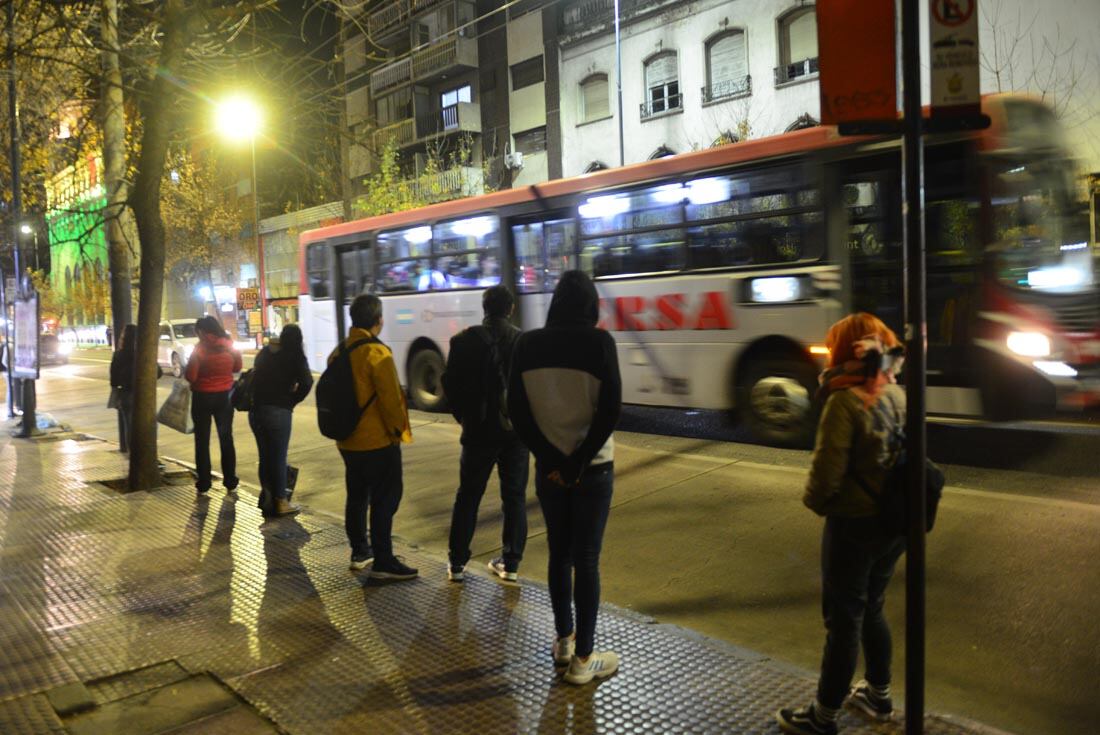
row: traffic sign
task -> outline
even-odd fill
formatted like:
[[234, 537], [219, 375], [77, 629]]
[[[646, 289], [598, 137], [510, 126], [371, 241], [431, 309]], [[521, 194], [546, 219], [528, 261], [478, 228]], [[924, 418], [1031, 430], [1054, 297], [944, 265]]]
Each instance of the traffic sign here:
[[931, 104], [933, 116], [975, 115], [980, 111], [980, 67], [977, 0], [930, 0], [930, 30]]

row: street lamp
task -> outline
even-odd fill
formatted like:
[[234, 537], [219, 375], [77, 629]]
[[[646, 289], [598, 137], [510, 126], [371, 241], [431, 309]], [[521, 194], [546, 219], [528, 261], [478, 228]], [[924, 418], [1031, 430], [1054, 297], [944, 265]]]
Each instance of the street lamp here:
[[37, 230], [28, 223], [23, 223], [20, 227], [20, 232], [24, 235], [33, 235], [34, 256], [35, 270], [39, 270], [38, 242], [37, 237]]
[[249, 141], [251, 156], [251, 184], [253, 199], [253, 232], [255, 248], [257, 252], [261, 314], [261, 331], [266, 331], [267, 325], [266, 302], [266, 286], [264, 256], [259, 229], [257, 176], [256, 169], [255, 140], [262, 126], [262, 111], [255, 101], [245, 95], [235, 94], [221, 101], [215, 108], [215, 126], [221, 136], [233, 142]]

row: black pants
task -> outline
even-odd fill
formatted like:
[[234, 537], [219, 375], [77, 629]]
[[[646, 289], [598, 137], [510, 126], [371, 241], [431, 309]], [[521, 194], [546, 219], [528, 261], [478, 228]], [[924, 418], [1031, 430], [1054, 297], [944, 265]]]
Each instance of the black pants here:
[[278, 499], [288, 500], [287, 485], [287, 458], [292, 426], [292, 413], [291, 409], [273, 405], [258, 405], [253, 407], [249, 413], [249, 423], [256, 440], [259, 459], [259, 477], [261, 484], [261, 507], [267, 510], [273, 510]]
[[196, 469], [198, 476], [196, 487], [201, 492], [207, 491], [211, 486], [211, 464], [210, 449], [211, 417], [216, 425], [220, 449], [223, 483], [227, 489], [235, 489], [239, 483], [236, 473], [236, 457], [232, 431], [234, 409], [230, 402], [228, 390], [224, 392], [210, 393], [193, 392], [191, 402], [191, 414], [194, 425], [195, 455]]
[[599, 559], [613, 491], [613, 467], [610, 463], [586, 471], [577, 486], [567, 488], [557, 484], [536, 470], [536, 490], [546, 524], [549, 550], [548, 569], [548, 583], [557, 637], [564, 637], [573, 632], [573, 605], [576, 609], [576, 655], [583, 657], [592, 654], [600, 596]]
[[822, 539], [823, 613], [827, 634], [816, 699], [827, 708], [839, 708], [848, 692], [857, 666], [861, 641], [866, 665], [866, 681], [877, 686], [889, 685], [891, 677], [892, 642], [889, 627], [883, 613], [885, 593], [898, 559], [905, 549], [905, 537], [883, 535], [876, 518], [850, 518], [828, 517]]
[[[345, 519], [345, 529], [353, 555], [368, 554], [372, 549], [375, 560], [385, 562], [393, 559], [392, 538], [392, 520], [398, 508], [403, 492], [403, 482], [400, 446], [395, 444], [384, 448], [366, 451], [341, 451], [345, 466], [346, 492]], [[370, 534], [368, 540], [367, 529], [367, 513], [368, 505], [370, 510]]]
[[460, 482], [453, 508], [449, 539], [449, 555], [452, 566], [464, 566], [470, 558], [470, 546], [475, 530], [479, 506], [495, 464], [498, 472], [503, 515], [502, 554], [507, 570], [516, 571], [523, 556], [527, 535], [526, 500], [525, 492], [529, 473], [529, 452], [517, 436], [512, 435], [501, 443], [462, 447], [460, 466]]
[[118, 390], [117, 397], [117, 407], [120, 451], [125, 452], [129, 451], [132, 435], [133, 393], [129, 390]]

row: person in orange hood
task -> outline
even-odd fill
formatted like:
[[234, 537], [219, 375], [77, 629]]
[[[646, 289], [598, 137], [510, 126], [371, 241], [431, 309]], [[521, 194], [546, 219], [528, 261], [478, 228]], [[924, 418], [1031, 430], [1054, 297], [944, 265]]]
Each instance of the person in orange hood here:
[[219, 322], [213, 316], [205, 316], [197, 320], [195, 327], [199, 340], [187, 364], [185, 376], [192, 388], [191, 414], [194, 424], [195, 454], [197, 476], [196, 487], [199, 494], [207, 493], [211, 486], [211, 461], [209, 444], [212, 417], [216, 426], [219, 441], [224, 485], [228, 492], [234, 492], [240, 482], [236, 474], [236, 456], [232, 432], [233, 412], [230, 396], [235, 374], [242, 370], [242, 357]]

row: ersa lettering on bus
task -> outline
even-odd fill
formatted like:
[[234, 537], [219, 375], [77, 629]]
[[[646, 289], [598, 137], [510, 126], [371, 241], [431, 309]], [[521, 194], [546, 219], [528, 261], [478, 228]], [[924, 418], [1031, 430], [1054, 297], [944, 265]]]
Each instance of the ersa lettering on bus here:
[[600, 298], [601, 320], [598, 326], [611, 331], [692, 330], [726, 330], [736, 328], [733, 311], [725, 293], [720, 291], [708, 291], [694, 294], [674, 293], [654, 296], [630, 295]]

